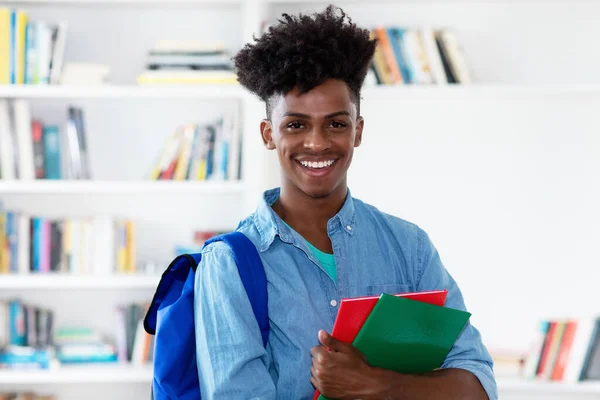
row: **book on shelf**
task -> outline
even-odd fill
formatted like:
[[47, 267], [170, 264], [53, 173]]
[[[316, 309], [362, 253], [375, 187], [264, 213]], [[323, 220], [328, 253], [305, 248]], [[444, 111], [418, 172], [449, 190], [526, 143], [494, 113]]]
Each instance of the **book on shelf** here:
[[150, 174], [150, 180], [172, 180], [181, 181], [185, 180], [200, 181], [232, 181], [241, 179], [241, 150], [242, 142], [238, 112], [231, 112], [212, 123], [189, 123], [178, 126], [176, 130], [170, 134], [165, 143]]
[[134, 273], [138, 271], [136, 260], [135, 243], [135, 225], [133, 221], [100, 216], [85, 218], [69, 218], [61, 219], [30, 215], [22, 212], [0, 210], [0, 274], [58, 273], [69, 274], [108, 275], [118, 273]]
[[4, 367], [17, 366], [24, 364], [41, 368], [50, 368], [51, 351], [47, 349], [53, 346], [54, 312], [45, 308], [27, 304], [18, 299], [11, 299], [7, 300], [0, 300], [0, 368]]
[[237, 76], [234, 72], [230, 54], [220, 42], [210, 42], [194, 40], [158, 40], [148, 52], [146, 60], [146, 69], [137, 76], [137, 84], [238, 84]]
[[457, 33], [451, 29], [434, 29], [430, 26], [414, 27], [389, 27], [380, 25], [370, 30], [370, 37], [377, 40], [377, 46], [364, 85], [395, 85], [399, 84], [416, 85], [432, 85], [465, 84], [471, 83], [470, 71], [466, 62], [464, 52], [458, 40]]
[[0, 369], [49, 369], [57, 366], [89, 363], [129, 363], [137, 365], [148, 364], [153, 358], [153, 337], [143, 330], [143, 317], [148, 304], [131, 303], [117, 306], [114, 310], [115, 319], [113, 335], [103, 335], [85, 325], [54, 327], [55, 314], [53, 311], [27, 304], [18, 299], [0, 300]]
[[523, 378], [545, 381], [557, 381], [571, 383], [588, 380], [600, 380], [600, 318], [590, 317], [567, 319], [545, 320], [540, 322], [523, 367], [522, 374]]
[[56, 84], [60, 82], [64, 59], [68, 26], [67, 22], [61, 21], [54, 23], [32, 20], [26, 11], [19, 8], [0, 7], [0, 84]]
[[83, 109], [69, 105], [65, 122], [62, 126], [54, 124], [46, 124], [41, 120], [32, 116], [31, 106], [28, 101], [21, 99], [11, 101], [4, 99], [0, 99], [0, 179], [12, 180], [17, 179], [23, 180], [44, 179], [91, 179], [90, 163], [88, 154], [87, 139]]

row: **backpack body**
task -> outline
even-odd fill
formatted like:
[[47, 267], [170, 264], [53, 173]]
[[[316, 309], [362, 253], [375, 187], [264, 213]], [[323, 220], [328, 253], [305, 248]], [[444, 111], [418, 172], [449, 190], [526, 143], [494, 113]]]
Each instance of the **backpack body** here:
[[[201, 398], [196, 359], [195, 325], [194, 320], [194, 292], [196, 267], [201, 260], [201, 253], [180, 255], [174, 259], [162, 275], [156, 291], [144, 319], [145, 332], [155, 335], [152, 391], [154, 400], [197, 400]], [[222, 241], [229, 245], [232, 250], [239, 273], [261, 331], [264, 347], [267, 343], [269, 334], [267, 287], [266, 277], [260, 257], [253, 243], [241, 232], [232, 232], [209, 239], [204, 246], [216, 241]]]

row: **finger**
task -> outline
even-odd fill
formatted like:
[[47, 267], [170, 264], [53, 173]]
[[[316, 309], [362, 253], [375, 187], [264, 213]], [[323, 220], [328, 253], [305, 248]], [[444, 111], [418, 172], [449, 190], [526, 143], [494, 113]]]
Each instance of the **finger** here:
[[319, 340], [328, 350], [337, 351], [341, 351], [343, 348], [343, 344], [336, 339], [324, 330], [320, 330], [318, 334]]
[[322, 346], [315, 346], [311, 348], [310, 353], [312, 357], [316, 357], [314, 356], [319, 353], [322, 349]]
[[310, 380], [314, 388], [320, 391], [321, 391], [320, 388], [319, 383], [317, 379], [311, 376]]

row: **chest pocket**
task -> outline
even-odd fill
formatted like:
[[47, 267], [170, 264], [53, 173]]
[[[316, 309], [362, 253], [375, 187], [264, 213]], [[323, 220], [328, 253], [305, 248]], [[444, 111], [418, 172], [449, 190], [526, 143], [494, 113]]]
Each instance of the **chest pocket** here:
[[404, 284], [382, 284], [380, 285], [371, 285], [367, 286], [367, 296], [378, 296], [384, 293], [392, 295], [402, 293], [412, 292], [410, 285]]

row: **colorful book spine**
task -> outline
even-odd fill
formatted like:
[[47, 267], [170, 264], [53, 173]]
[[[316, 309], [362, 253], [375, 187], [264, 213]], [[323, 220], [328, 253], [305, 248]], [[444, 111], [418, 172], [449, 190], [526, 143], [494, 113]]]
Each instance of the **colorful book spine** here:
[[31, 222], [32, 226], [32, 235], [31, 258], [31, 271], [36, 272], [42, 272], [42, 257], [43, 235], [43, 222], [42, 218], [34, 217]]
[[11, 33], [11, 10], [7, 8], [0, 8], [0, 80], [0, 84], [7, 84], [11, 83]]
[[44, 165], [46, 178], [49, 179], [57, 180], [62, 178], [61, 169], [61, 163], [60, 140], [58, 127], [53, 125], [43, 127], [44, 157]]
[[50, 272], [50, 233], [51, 235], [50, 228], [50, 221], [46, 219], [43, 219], [42, 224], [42, 246], [41, 250], [40, 271], [45, 273]]

